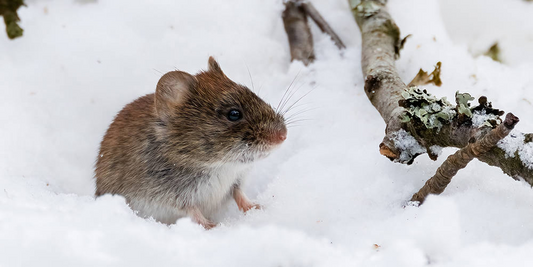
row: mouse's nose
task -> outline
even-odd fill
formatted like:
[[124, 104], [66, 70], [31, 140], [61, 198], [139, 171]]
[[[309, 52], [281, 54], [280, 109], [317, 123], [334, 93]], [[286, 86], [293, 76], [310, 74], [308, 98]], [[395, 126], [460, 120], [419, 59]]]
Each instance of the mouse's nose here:
[[284, 142], [282, 141], [286, 140], [287, 134], [286, 132], [282, 133], [278, 136], [278, 139], [281, 141], [279, 142]]
[[283, 127], [283, 128], [275, 130], [272, 135], [271, 140], [272, 143], [276, 144], [280, 144], [287, 139], [287, 131], [286, 127]]

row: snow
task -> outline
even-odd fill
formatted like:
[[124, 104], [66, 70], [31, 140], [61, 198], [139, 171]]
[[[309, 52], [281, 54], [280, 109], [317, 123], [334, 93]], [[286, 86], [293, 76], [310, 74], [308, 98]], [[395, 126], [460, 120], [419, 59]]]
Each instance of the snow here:
[[402, 129], [392, 134], [394, 143], [397, 148], [401, 150], [400, 158], [400, 162], [407, 162], [411, 160], [415, 155], [423, 154], [427, 150], [422, 146], [421, 146], [411, 134]]
[[515, 155], [516, 151], [522, 147], [523, 147], [525, 139], [525, 135], [514, 128], [509, 134], [508, 136], [498, 142], [498, 147], [502, 148], [506, 153], [507, 158], [508, 157], [515, 157]]
[[497, 115], [491, 114], [486, 114], [486, 113], [485, 109], [481, 111], [477, 111], [473, 112], [472, 117], [472, 126], [475, 127], [480, 127], [484, 125], [487, 126], [491, 125], [489, 121], [501, 122], [501, 120]]
[[506, 153], [506, 157], [515, 157], [517, 153], [518, 155], [525, 166], [533, 170], [533, 143], [529, 142], [525, 143], [526, 136], [522, 133], [515, 129], [508, 135], [508, 136], [498, 142], [498, 147], [502, 148]]
[[[24, 36], [14, 41], [0, 34], [0, 161], [0, 266], [141, 266], [152, 265], [207, 266], [533, 266], [533, 191], [527, 183], [513, 180], [496, 168], [474, 161], [457, 175], [442, 195], [429, 197], [421, 207], [403, 206], [454, 149], [444, 149], [436, 163], [423, 154], [410, 166], [393, 163], [379, 154], [378, 146], [383, 137], [385, 125], [364, 94], [360, 62], [360, 34], [345, 0], [313, 0], [314, 5], [337, 32], [348, 48], [342, 52], [312, 24], [317, 61], [309, 67], [290, 61], [289, 48], [280, 15], [283, 8], [281, 1], [230, 0], [226, 1], [142, 1], [108, 0], [91, 1], [27, 0], [20, 13]], [[193, 73], [206, 68], [209, 55], [215, 56], [228, 77], [252, 88], [275, 107], [293, 79], [292, 91], [298, 89], [294, 99], [312, 90], [302, 101], [305, 105], [291, 111], [306, 110], [297, 126], [289, 128], [289, 137], [280, 149], [254, 167], [245, 192], [265, 208], [242, 215], [234, 203], [217, 215], [220, 226], [207, 232], [186, 218], [168, 226], [136, 216], [119, 196], [105, 196], [94, 200], [93, 168], [101, 138], [115, 114], [126, 104], [143, 94], [152, 93], [161, 74], [176, 69]], [[462, 10], [444, 0], [389, 0], [390, 11], [404, 35], [411, 34], [396, 65], [404, 81], [410, 81], [420, 68], [431, 71], [438, 60], [442, 62], [442, 87], [425, 86], [432, 95], [453, 99], [456, 91], [467, 92], [476, 97], [486, 95], [496, 108], [511, 111], [521, 119], [517, 129], [526, 133], [533, 132], [533, 75], [531, 32], [533, 5], [520, 0], [492, 0], [483, 6], [476, 0], [461, 1]], [[502, 50], [510, 65], [500, 64], [478, 54], [472, 47], [490, 47], [492, 40], [479, 44], [483, 38], [460, 39], [482, 30], [520, 37], [502, 40]], [[488, 31], [478, 18], [492, 22]]]
[[[526, 0], [511, 0], [507, 1], [495, 0], [470, 0], [466, 1], [460, 0], [442, 0], [440, 3], [442, 7], [441, 12], [451, 38], [454, 42], [466, 45], [471, 52], [476, 55], [485, 53], [496, 41], [501, 50], [501, 57], [502, 61], [513, 66], [530, 63], [533, 59], [533, 25], [530, 18], [527, 14], [532, 11], [531, 3], [527, 3]], [[469, 22], [466, 27], [463, 22]], [[475, 19], [472, 18], [475, 13]]]
[[533, 143], [530, 142], [526, 144], [518, 151], [521, 159], [525, 166], [526, 166], [530, 169], [533, 169]]
[[439, 146], [435, 145], [431, 146], [429, 148], [432, 154], [439, 156], [441, 155], [443, 148]]

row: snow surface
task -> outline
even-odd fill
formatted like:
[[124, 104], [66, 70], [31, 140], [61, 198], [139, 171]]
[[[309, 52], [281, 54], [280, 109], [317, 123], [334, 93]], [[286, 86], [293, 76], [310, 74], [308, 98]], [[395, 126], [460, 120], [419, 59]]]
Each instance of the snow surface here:
[[[475, 161], [459, 173], [442, 195], [429, 197], [422, 207], [403, 206], [454, 149], [444, 149], [437, 163], [422, 155], [410, 166], [392, 163], [377, 152], [386, 126], [364, 94], [360, 62], [360, 34], [345, 0], [313, 0], [315, 5], [349, 47], [342, 52], [312, 24], [317, 60], [307, 68], [298, 62], [290, 63], [289, 48], [280, 15], [283, 8], [281, 1], [239, 0], [216, 1], [198, 0], [125, 1], [121, 0], [77, 1], [27, 0], [20, 13], [25, 36], [12, 42], [0, 33], [0, 137], [3, 141], [0, 150], [0, 266], [334, 266], [533, 266], [533, 191], [528, 184], [512, 180], [498, 169]], [[134, 215], [121, 197], [105, 196], [94, 200], [93, 166], [101, 138], [115, 114], [127, 103], [144, 94], [152, 93], [161, 74], [176, 68], [193, 73], [205, 68], [210, 55], [216, 56], [229, 78], [252, 87], [266, 100], [276, 105], [292, 80], [298, 96], [314, 89], [303, 101], [301, 121], [297, 127], [289, 128], [289, 138], [280, 150], [255, 166], [245, 191], [265, 208], [241, 215], [234, 203], [218, 215], [219, 227], [207, 232], [186, 218], [169, 227]], [[491, 0], [485, 6], [470, 0], [455, 5], [431, 0], [390, 0], [389, 8], [404, 36], [412, 33], [397, 63], [402, 78], [407, 82], [422, 68], [430, 71], [436, 62], [442, 61], [442, 87], [427, 86], [428, 92], [452, 100], [456, 91], [468, 92], [474, 96], [486, 95], [495, 106], [523, 118], [517, 127], [521, 132], [533, 132], [533, 61], [524, 55], [531, 52], [532, 4], [518, 4], [521, 0]], [[459, 24], [465, 37], [485, 27], [477, 18], [490, 18], [481, 14], [498, 14], [494, 31], [523, 33], [524, 37], [508, 42], [525, 49], [503, 49], [508, 58], [520, 58], [527, 61], [506, 65], [470, 55], [473, 40], [459, 41], [456, 29]], [[508, 12], [503, 2], [521, 6]]]

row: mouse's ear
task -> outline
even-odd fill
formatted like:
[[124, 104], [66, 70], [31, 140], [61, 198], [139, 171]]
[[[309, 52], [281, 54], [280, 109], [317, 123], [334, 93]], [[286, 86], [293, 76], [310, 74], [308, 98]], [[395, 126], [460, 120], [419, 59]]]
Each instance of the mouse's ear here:
[[167, 73], [161, 77], [157, 85], [155, 96], [155, 106], [157, 114], [162, 120], [166, 121], [174, 113], [176, 108], [185, 101], [190, 90], [195, 87], [197, 83], [197, 79], [193, 76], [185, 72], [177, 71], [173, 71]]
[[218, 73], [224, 75], [224, 74], [222, 70], [216, 60], [211, 56], [210, 55], [208, 62], [208, 71]]

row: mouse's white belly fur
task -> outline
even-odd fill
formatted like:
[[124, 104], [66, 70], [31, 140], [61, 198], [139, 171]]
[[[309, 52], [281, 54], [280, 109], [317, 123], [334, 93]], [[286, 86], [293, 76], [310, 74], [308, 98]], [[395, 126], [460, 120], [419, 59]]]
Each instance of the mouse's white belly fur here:
[[[209, 178], [203, 179], [187, 192], [186, 198], [188, 203], [192, 203], [195, 207], [199, 208], [203, 215], [208, 218], [212, 215], [224, 204], [231, 198], [230, 194], [233, 186], [237, 183], [242, 184], [247, 173], [250, 168], [250, 164], [232, 163], [221, 164], [211, 168], [206, 172]], [[142, 217], [152, 217], [158, 221], [169, 224], [175, 223], [177, 219], [187, 216], [187, 212], [176, 207], [182, 206], [182, 203], [175, 203], [178, 205], [170, 205], [164, 202], [152, 201], [144, 199], [130, 199], [129, 204], [132, 209], [138, 211], [138, 215]]]

